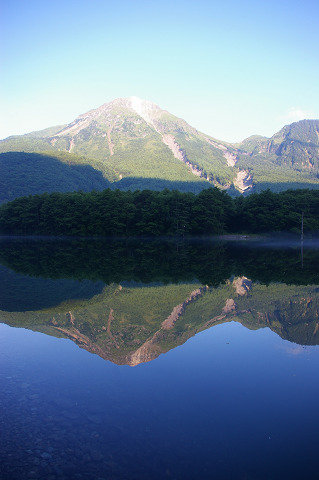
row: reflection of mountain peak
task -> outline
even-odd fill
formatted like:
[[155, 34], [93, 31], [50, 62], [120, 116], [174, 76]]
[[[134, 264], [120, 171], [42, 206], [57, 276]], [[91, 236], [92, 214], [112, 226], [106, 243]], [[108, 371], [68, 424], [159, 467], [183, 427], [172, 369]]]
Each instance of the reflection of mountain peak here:
[[156, 336], [150, 340], [143, 344], [138, 350], [127, 357], [127, 364], [131, 366], [137, 366], [138, 364], [147, 362], [153, 360], [159, 356], [162, 352], [158, 346], [156, 346], [155, 341]]
[[128, 365], [135, 366], [141, 363], [147, 362], [156, 358], [162, 351], [158, 344], [165, 338], [165, 331], [173, 329], [176, 322], [181, 317], [187, 306], [192, 302], [196, 301], [206, 291], [208, 287], [202, 287], [192, 291], [186, 300], [182, 303], [174, 307], [169, 316], [163, 321], [159, 330], [148, 340], [131, 355], [128, 358]]
[[[29, 242], [21, 241], [2, 241], [1, 261], [26, 276], [3, 267], [0, 270], [2, 288], [0, 292], [0, 319], [11, 325], [36, 330], [59, 337], [67, 337], [85, 349], [115, 363], [133, 365], [152, 360], [162, 353], [184, 343], [198, 332], [219, 324], [234, 320], [251, 329], [270, 328], [283, 338], [301, 344], [319, 344], [318, 314], [319, 310], [319, 287], [307, 286], [308, 282], [317, 283], [317, 251], [305, 251], [301, 269], [299, 249], [291, 248], [286, 250], [242, 247], [226, 244], [186, 243], [178, 246], [173, 243], [141, 242], [89, 242]], [[106, 282], [91, 282], [82, 278], [102, 279]], [[201, 279], [194, 283], [186, 283], [193, 278]], [[128, 280], [119, 285], [120, 278]]]
[[68, 338], [84, 349], [114, 363], [134, 366], [155, 359], [161, 354], [184, 343], [198, 332], [225, 322], [237, 321], [251, 330], [268, 327], [283, 338], [299, 344], [314, 345], [319, 343], [319, 325], [318, 321], [319, 303], [319, 290], [315, 287], [274, 284], [267, 286], [256, 283], [252, 289], [252, 282], [246, 277], [237, 277], [235, 281], [236, 288], [234, 293], [234, 282], [228, 282], [217, 288], [191, 284], [159, 286], [120, 287], [116, 284], [105, 287], [102, 293], [90, 299], [75, 303], [65, 303], [56, 309], [42, 310], [34, 312], [1, 312], [1, 319], [10, 325], [32, 328], [55, 336]]

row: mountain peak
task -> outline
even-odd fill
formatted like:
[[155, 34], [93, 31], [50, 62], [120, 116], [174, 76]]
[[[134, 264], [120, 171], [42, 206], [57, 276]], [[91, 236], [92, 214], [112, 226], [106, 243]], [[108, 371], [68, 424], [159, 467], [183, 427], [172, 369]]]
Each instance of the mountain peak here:
[[95, 109], [89, 111], [79, 116], [78, 119], [82, 120], [85, 119], [92, 119], [103, 116], [106, 114], [108, 114], [115, 108], [127, 109], [134, 112], [145, 120], [147, 123], [152, 124], [154, 119], [156, 115], [162, 111], [157, 105], [149, 101], [140, 98], [135, 96], [132, 96], [128, 98], [118, 98], [110, 102], [106, 103]]
[[133, 96], [128, 99], [130, 104], [130, 107], [140, 116], [148, 123], [152, 123], [152, 122], [154, 118], [154, 113], [158, 113], [161, 109], [155, 104], [151, 102], [144, 100], [140, 99], [139, 97]]

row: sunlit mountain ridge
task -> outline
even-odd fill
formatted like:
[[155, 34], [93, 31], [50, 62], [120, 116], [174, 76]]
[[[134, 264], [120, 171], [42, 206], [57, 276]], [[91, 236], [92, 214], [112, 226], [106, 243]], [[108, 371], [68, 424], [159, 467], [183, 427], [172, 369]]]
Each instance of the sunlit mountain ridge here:
[[[114, 100], [81, 115], [68, 125], [54, 127], [24, 135], [8, 137], [0, 142], [0, 162], [3, 175], [1, 180], [2, 202], [10, 200], [22, 195], [54, 191], [88, 190], [108, 188], [131, 189], [154, 189], [175, 188], [185, 191], [198, 192], [204, 188], [215, 186], [227, 190], [231, 195], [247, 194], [269, 188], [277, 192], [289, 188], [319, 188], [319, 120], [304, 120], [288, 125], [270, 138], [253, 136], [237, 144], [230, 144], [207, 135], [190, 126], [186, 121], [175, 116], [152, 103], [135, 97]], [[51, 169], [57, 171], [56, 162], [62, 163], [63, 169], [52, 179]], [[78, 178], [80, 164], [87, 181]]]

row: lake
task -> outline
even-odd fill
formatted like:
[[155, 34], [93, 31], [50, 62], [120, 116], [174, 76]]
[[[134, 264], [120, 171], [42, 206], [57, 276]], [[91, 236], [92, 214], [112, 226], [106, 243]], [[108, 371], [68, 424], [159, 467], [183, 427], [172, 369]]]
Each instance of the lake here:
[[240, 479], [314, 479], [318, 477], [319, 413], [319, 246], [313, 241], [301, 243], [277, 239], [232, 241], [217, 240], [167, 241], [144, 241], [133, 239], [127, 241], [2, 238], [0, 242], [0, 352], [1, 456], [0, 477], [5, 480], [44, 479], [49, 480]]

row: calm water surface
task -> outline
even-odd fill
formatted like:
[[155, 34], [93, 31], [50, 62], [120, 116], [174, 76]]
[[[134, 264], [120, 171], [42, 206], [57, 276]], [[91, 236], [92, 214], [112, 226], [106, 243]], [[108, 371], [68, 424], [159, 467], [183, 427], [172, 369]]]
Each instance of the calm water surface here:
[[182, 246], [170, 245], [118, 245], [71, 243], [10, 241], [0, 243], [2, 293], [0, 297], [0, 329], [1, 479], [142, 479], [293, 479], [318, 477], [319, 419], [318, 412], [319, 314], [318, 250], [313, 246], [305, 250], [301, 259], [299, 247], [256, 246], [219, 244]]

